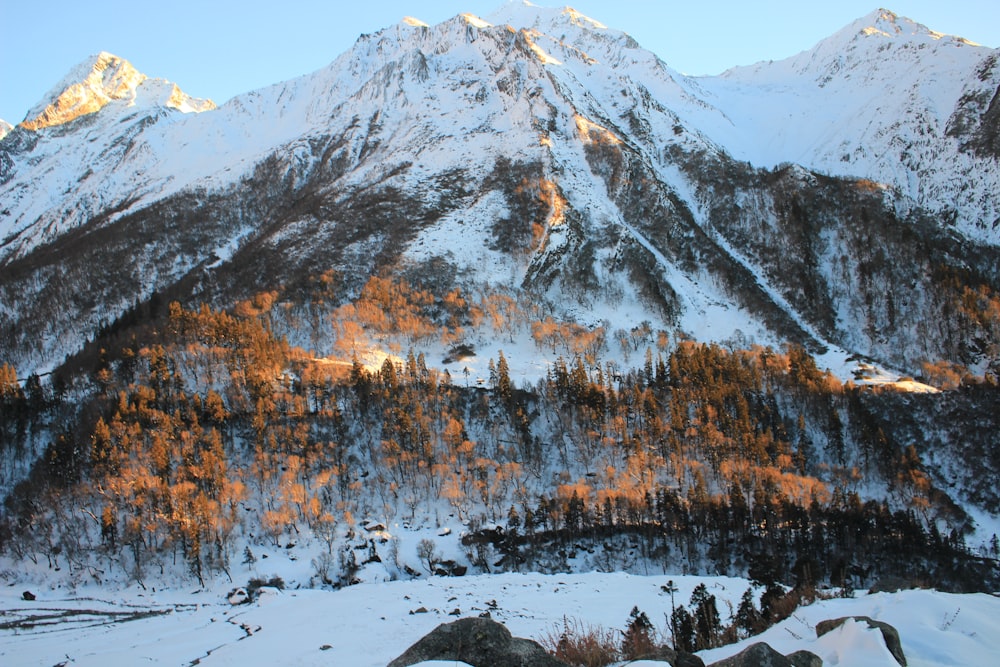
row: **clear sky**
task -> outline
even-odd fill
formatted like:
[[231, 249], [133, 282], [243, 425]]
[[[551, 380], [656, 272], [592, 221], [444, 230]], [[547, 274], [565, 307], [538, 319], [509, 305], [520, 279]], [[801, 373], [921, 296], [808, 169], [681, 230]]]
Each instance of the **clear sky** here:
[[[40, 3], [0, 1], [0, 118], [16, 124], [76, 64], [103, 50], [125, 58], [144, 74], [171, 80], [190, 95], [210, 98], [221, 105], [232, 96], [320, 69], [350, 47], [361, 33], [374, 32], [410, 15], [433, 25], [465, 11], [486, 17], [506, 0], [196, 0], [97, 0], [49, 0]], [[628, 33], [676, 69], [688, 74], [716, 74], [731, 66], [787, 57], [806, 49], [881, 5], [940, 32], [955, 34], [990, 47], [1000, 47], [1000, 0], [756, 0], [570, 0], [569, 4], [594, 19]], [[536, 0], [535, 5], [564, 6], [567, 0]]]

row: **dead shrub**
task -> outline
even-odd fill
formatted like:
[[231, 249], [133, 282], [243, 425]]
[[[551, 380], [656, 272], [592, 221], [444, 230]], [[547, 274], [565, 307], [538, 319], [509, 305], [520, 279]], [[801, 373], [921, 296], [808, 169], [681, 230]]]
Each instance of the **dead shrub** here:
[[562, 625], [557, 625], [539, 639], [539, 643], [554, 657], [574, 667], [604, 667], [622, 659], [619, 649], [621, 632], [599, 626], [586, 624], [578, 619], [569, 619], [564, 617]]

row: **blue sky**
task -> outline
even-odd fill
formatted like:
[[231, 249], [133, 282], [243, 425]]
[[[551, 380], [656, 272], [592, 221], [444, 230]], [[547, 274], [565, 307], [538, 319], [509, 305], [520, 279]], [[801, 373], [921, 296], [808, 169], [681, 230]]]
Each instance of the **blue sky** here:
[[[432, 24], [466, 11], [485, 17], [506, 0], [356, 0], [351, 2], [291, 0], [172, 0], [168, 2], [51, 0], [36, 4], [4, 0], [0, 5], [0, 117], [15, 124], [76, 64], [103, 49], [125, 58], [147, 75], [169, 79], [191, 95], [210, 98], [220, 104], [235, 95], [314, 71], [346, 51], [361, 33], [374, 32], [410, 14]], [[567, 3], [590, 17], [627, 32], [677, 70], [690, 74], [716, 74], [731, 66], [792, 56], [882, 5], [938, 31], [958, 35], [987, 46], [1000, 47], [1000, 0], [839, 0], [834, 3], [797, 0], [572, 0]], [[568, 2], [537, 0], [536, 5], [561, 6]]]

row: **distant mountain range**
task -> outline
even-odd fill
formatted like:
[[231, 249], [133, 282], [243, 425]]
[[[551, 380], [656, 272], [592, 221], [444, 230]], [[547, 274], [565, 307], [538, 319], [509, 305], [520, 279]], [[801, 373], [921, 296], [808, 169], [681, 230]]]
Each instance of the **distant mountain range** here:
[[626, 35], [569, 9], [510, 4], [485, 20], [465, 14], [431, 27], [411, 19], [359, 39], [351, 49], [320, 71], [236, 97], [222, 107], [189, 97], [171, 82], [146, 77], [121, 58], [103, 52], [76, 67], [0, 142], [0, 345], [20, 375], [50, 370], [132, 307], [155, 294], [224, 305], [246, 296], [247, 287], [287, 286], [333, 267], [353, 284], [378, 271], [440, 258], [466, 279], [551, 295], [564, 315], [592, 324], [611, 302], [629, 327], [647, 319], [698, 339], [725, 340], [738, 333], [758, 342], [799, 341], [815, 351], [844, 350], [914, 374], [924, 361], [950, 360], [982, 373], [997, 359], [996, 290], [1000, 273], [1000, 155], [997, 51], [933, 31], [882, 9], [865, 16], [798, 56], [697, 78], [682, 76]]

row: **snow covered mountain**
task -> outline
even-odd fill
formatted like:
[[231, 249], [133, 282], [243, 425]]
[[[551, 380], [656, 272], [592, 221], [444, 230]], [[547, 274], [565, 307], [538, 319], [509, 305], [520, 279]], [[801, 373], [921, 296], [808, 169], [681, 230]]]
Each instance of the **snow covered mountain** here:
[[[826, 585], [848, 596], [853, 586], [926, 584], [957, 590], [991, 590], [1000, 579], [996, 476], [1000, 362], [1000, 78], [996, 52], [878, 10], [793, 58], [696, 78], [681, 75], [626, 35], [574, 11], [510, 2], [486, 18], [463, 14], [432, 27], [412, 17], [359, 40], [326, 68], [213, 105], [104, 52], [79, 64], [13, 128], [0, 124], [0, 554], [0, 578], [30, 586], [48, 606], [66, 591], [142, 587], [124, 598], [158, 615], [168, 605], [219, 599], [247, 577], [279, 575], [292, 587], [330, 588], [446, 574], [423, 587], [410, 580], [379, 590], [359, 617], [371, 629], [394, 612], [413, 632], [454, 612], [487, 611], [537, 637], [548, 624], [615, 588], [622, 598], [593, 617], [613, 625], [639, 600], [658, 615], [675, 603], [665, 580], [601, 574], [567, 580], [566, 572], [724, 573], [751, 577], [772, 621]], [[991, 655], [990, 599], [914, 592], [825, 601], [776, 625], [767, 641], [835, 661], [895, 664], [855, 623], [827, 639], [801, 635], [833, 610], [905, 622], [908, 655], [930, 665]], [[318, 612], [331, 592], [303, 591], [292, 615], [210, 604], [173, 608], [207, 633], [166, 652], [190, 661], [245, 662], [247, 646], [286, 657], [287, 646], [260, 645], [253, 630]], [[83, 628], [76, 657], [39, 635], [0, 636], [0, 653], [47, 661], [103, 659], [106, 645]], [[303, 664], [357, 656], [358, 637], [305, 624]], [[713, 578], [721, 601], [755, 611], [757, 594], [744, 579]], [[160, 630], [112, 644], [121, 660], [163, 649]], [[871, 391], [851, 383], [878, 363], [908, 391]], [[559, 573], [437, 586], [454, 575], [499, 570]], [[381, 665], [416, 638], [396, 635], [365, 659]], [[53, 609], [111, 615], [115, 605], [70, 600]], [[21, 608], [9, 630], [31, 629], [35, 613]], [[731, 636], [739, 639], [763, 629], [762, 617]], [[676, 576], [686, 597], [696, 579]]]
[[[443, 259], [465, 278], [532, 291], [561, 303], [561, 315], [592, 325], [614, 304], [625, 328], [648, 319], [704, 340], [797, 341], [814, 350], [864, 354], [911, 373], [925, 360], [947, 359], [983, 373], [996, 358], [998, 323], [987, 314], [998, 279], [998, 187], [996, 51], [937, 33], [883, 10], [864, 17], [801, 55], [705, 78], [683, 77], [623, 33], [569, 10], [510, 3], [484, 19], [465, 14], [431, 27], [413, 18], [359, 39], [352, 49], [318, 72], [234, 98], [222, 107], [188, 97], [167, 81], [147, 78], [118, 57], [103, 53], [75, 68], [0, 143], [0, 342], [21, 373], [49, 370], [131, 307], [156, 295], [231, 303], [252, 286], [289, 285], [333, 267], [346, 272], [349, 287], [377, 270]], [[966, 290], [986, 295], [962, 322], [951, 317]]]
[[733, 69], [702, 84], [733, 123], [713, 134], [734, 156], [763, 166], [791, 162], [834, 175], [850, 177], [863, 176], [888, 187], [898, 199], [927, 209], [972, 237], [996, 245], [1000, 214], [990, 193], [998, 188], [996, 118], [986, 112], [1000, 85], [996, 51], [938, 32], [882, 9], [852, 23], [812, 49], [789, 59]]
[[[169, 81], [148, 78], [122, 58], [102, 52], [75, 66], [28, 114], [9, 140], [12, 145], [4, 152], [8, 159], [0, 179], [4, 184], [3, 257], [22, 255], [38, 244], [47, 242], [103, 213], [104, 209], [131, 195], [136, 177], [142, 183], [141, 170], [129, 164], [131, 152], [146, 152], [144, 129], [176, 112], [198, 112], [216, 108], [212, 101], [190, 98]], [[159, 196], [164, 174], [153, 179]]]

